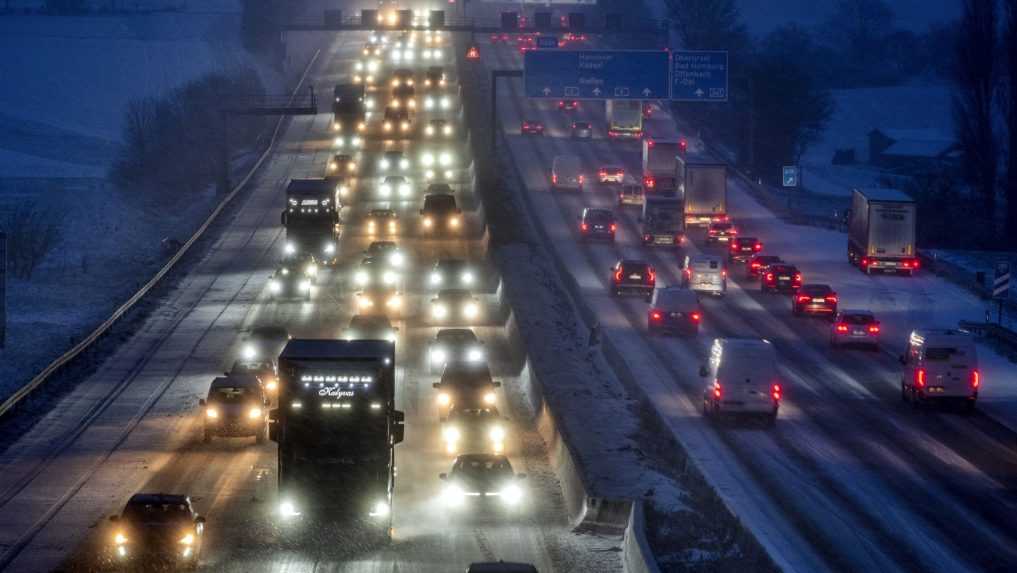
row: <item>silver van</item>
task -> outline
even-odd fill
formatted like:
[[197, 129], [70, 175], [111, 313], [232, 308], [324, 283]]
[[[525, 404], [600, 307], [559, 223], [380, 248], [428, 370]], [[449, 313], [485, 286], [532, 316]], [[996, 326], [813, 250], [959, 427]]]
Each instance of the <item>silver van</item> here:
[[702, 318], [702, 312], [697, 295], [693, 291], [675, 286], [672, 286], [655, 290], [648, 312], [648, 330], [649, 334], [660, 333], [670, 333], [697, 334]]
[[901, 379], [901, 400], [918, 404], [933, 400], [951, 400], [962, 401], [969, 410], [974, 410], [981, 382], [974, 339], [969, 332], [956, 329], [935, 329], [928, 328], [913, 330], [909, 337], [907, 349], [900, 358], [903, 368]]
[[643, 206], [644, 201], [644, 193], [642, 184], [629, 174], [624, 176], [618, 191], [618, 206], [631, 205]]
[[769, 425], [775, 424], [782, 396], [783, 388], [777, 368], [776, 352], [772, 344], [764, 339], [716, 338], [712, 345], [708, 364], [701, 368], [700, 375], [707, 379], [703, 402], [704, 416], [714, 417], [724, 414], [740, 414], [764, 417]]
[[727, 279], [727, 268], [724, 260], [721, 256], [707, 255], [687, 255], [684, 260], [682, 279], [682, 286], [697, 292], [722, 296], [726, 293]]
[[552, 166], [551, 177], [551, 190], [571, 190], [582, 191], [585, 177], [582, 172], [582, 165], [579, 158], [573, 155], [559, 155], [554, 158]]

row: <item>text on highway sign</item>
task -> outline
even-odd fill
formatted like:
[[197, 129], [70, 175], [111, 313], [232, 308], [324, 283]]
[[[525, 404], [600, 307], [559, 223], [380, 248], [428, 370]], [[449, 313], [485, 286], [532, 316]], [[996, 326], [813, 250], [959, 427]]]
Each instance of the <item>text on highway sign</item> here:
[[669, 59], [667, 51], [611, 50], [559, 50], [528, 50], [524, 57], [524, 83], [527, 97], [538, 98], [609, 99], [665, 99], [668, 95], [668, 75]]
[[783, 166], [782, 177], [783, 187], [793, 188], [799, 186], [799, 170], [798, 166]]
[[671, 61], [671, 99], [681, 101], [728, 101], [728, 51], [685, 51], [679, 50], [672, 53]]

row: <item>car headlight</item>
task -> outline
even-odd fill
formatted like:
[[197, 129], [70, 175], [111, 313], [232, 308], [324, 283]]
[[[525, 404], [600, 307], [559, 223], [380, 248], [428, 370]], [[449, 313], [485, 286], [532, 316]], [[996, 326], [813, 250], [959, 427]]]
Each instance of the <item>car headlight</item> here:
[[391, 185], [387, 184], [381, 184], [379, 187], [379, 194], [383, 197], [387, 197], [391, 195]]
[[341, 137], [336, 137], [334, 140], [334, 147], [339, 148], [341, 148], [345, 146], [345, 138], [340, 136]]
[[443, 281], [443, 278], [440, 272], [431, 272], [429, 279], [430, 284], [434, 286], [440, 285]]
[[411, 195], [411, 189], [409, 184], [405, 183], [399, 185], [399, 194], [404, 197]]
[[292, 501], [288, 500], [283, 500], [279, 506], [279, 513], [283, 518], [288, 519], [298, 517], [300, 513], [296, 506]]
[[434, 348], [431, 352], [431, 360], [432, 364], [436, 365], [440, 365], [445, 363], [447, 359], [447, 353], [444, 349], [440, 348]]
[[372, 220], [367, 222], [367, 229], [368, 233], [372, 233], [372, 234], [376, 232], [376, 225], [375, 221]]
[[402, 300], [400, 295], [394, 295], [386, 301], [386, 306], [391, 309], [397, 309], [401, 307]]
[[454, 228], [458, 228], [460, 225], [460, 219], [458, 216], [454, 216], [449, 218], [449, 227]]
[[276, 294], [280, 292], [282, 287], [280, 282], [274, 279], [269, 281], [269, 289], [271, 293]]
[[432, 314], [434, 318], [441, 319], [446, 318], [448, 314], [448, 310], [446, 306], [442, 304], [437, 304], [432, 307]]
[[399, 167], [402, 171], [409, 168], [409, 160], [405, 158], [401, 158], [399, 162]]
[[455, 484], [452, 484], [445, 488], [442, 495], [446, 504], [457, 506], [462, 504], [465, 498], [465, 492], [461, 487]]
[[290, 255], [292, 255], [296, 253], [296, 245], [293, 243], [286, 243], [284, 250], [285, 254]]
[[363, 295], [357, 298], [357, 302], [358, 306], [362, 308], [368, 308], [373, 306], [373, 301], [367, 295]]
[[426, 110], [430, 110], [434, 109], [435, 105], [435, 101], [432, 97], [428, 97], [424, 99], [424, 109]]
[[254, 407], [249, 410], [248, 415], [249, 419], [256, 419], [262, 416], [262, 409], [258, 407]]
[[429, 229], [433, 227], [434, 222], [432, 217], [428, 216], [423, 219], [423, 223], [424, 227]]
[[433, 136], [435, 133], [434, 127], [430, 125], [428, 125], [425, 129], [425, 134], [429, 136]]
[[451, 105], [451, 100], [447, 97], [442, 97], [440, 101], [441, 110], [442, 109], [449, 109]]
[[[359, 61], [355, 63], [355, 70], [358, 71], [363, 71], [364, 67], [364, 63]], [[365, 55], [366, 54], [366, 50], [364, 50]]]
[[445, 125], [443, 128], [443, 134], [446, 136], [451, 136], [453, 132], [453, 128], [449, 125]]
[[443, 429], [443, 435], [444, 439], [448, 442], [455, 442], [461, 440], [461, 433], [459, 429], [453, 426], [448, 426]]
[[307, 266], [305, 270], [305, 274], [310, 277], [316, 277], [318, 270], [317, 265], [312, 263]]
[[444, 167], [451, 166], [453, 159], [452, 154], [446, 151], [439, 154], [439, 164]]
[[496, 396], [494, 392], [486, 392], [483, 396], [483, 400], [485, 404], [491, 405], [496, 402]]
[[241, 355], [244, 360], [249, 361], [253, 361], [257, 356], [257, 351], [255, 347], [251, 344], [247, 344], [242, 347], [241, 351]]
[[366, 271], [360, 270], [355, 273], [354, 278], [354, 282], [359, 286], [364, 286], [368, 284], [369, 280], [369, 275]]
[[390, 507], [388, 503], [384, 501], [378, 500], [373, 506], [369, 514], [370, 517], [387, 517], [390, 512]]
[[404, 131], [408, 130], [410, 126], [409, 122], [403, 120], [400, 124], [400, 130]]
[[391, 233], [395, 233], [397, 230], [397, 225], [394, 221], [390, 221], [387, 226], [388, 232]]
[[125, 534], [121, 532], [117, 532], [114, 536], [114, 543], [117, 545], [123, 545], [127, 543], [128, 539]]
[[387, 170], [390, 166], [390, 161], [386, 158], [384, 158], [379, 161], [379, 168], [383, 170]]
[[451, 397], [447, 392], [442, 392], [438, 394], [437, 400], [438, 404], [442, 406], [448, 406], [451, 402]]
[[464, 271], [461, 276], [461, 282], [466, 285], [471, 285], [474, 281], [474, 277], [473, 273], [469, 271]]
[[[392, 252], [389, 258], [389, 263], [394, 266], [401, 267], [405, 262], [405, 256], [400, 252]], [[389, 225], [389, 229], [394, 231], [395, 227], [395, 222], [390, 220]]]
[[272, 379], [267, 382], [265, 386], [266, 390], [273, 393], [278, 390], [278, 382], [276, 379]]
[[383, 284], [388, 285], [394, 284], [398, 277], [394, 272], [390, 271], [384, 271], [382, 275], [382, 280]]
[[489, 436], [490, 440], [496, 442], [500, 442], [504, 441], [506, 434], [505, 430], [502, 426], [496, 425], [491, 428], [489, 432]]
[[210, 408], [206, 408], [206, 414], [207, 418], [212, 419], [217, 419], [218, 417], [218, 412], [215, 408], [209, 407]]
[[483, 360], [483, 351], [479, 348], [474, 347], [469, 349], [466, 354], [466, 360], [469, 362], [479, 362]]
[[351, 137], [351, 145], [356, 148], [357, 148], [361, 147], [362, 143], [362, 139], [358, 136], [355, 135]]
[[179, 541], [180, 544], [189, 546], [194, 544], [195, 541], [195, 537], [193, 533], [186, 533]]
[[501, 497], [504, 503], [508, 505], [516, 505], [522, 500], [522, 490], [518, 486], [510, 484], [501, 490]]
[[433, 154], [428, 152], [429, 153], [424, 153], [421, 157], [421, 163], [424, 167], [428, 167], [433, 166], [435, 162], [435, 158]]
[[299, 287], [301, 291], [305, 291], [310, 289], [311, 285], [310, 281], [305, 279], [306, 280], [301, 280], [299, 284]]
[[464, 316], [471, 319], [476, 317], [479, 313], [479, 309], [477, 304], [472, 302], [464, 305], [463, 310]]

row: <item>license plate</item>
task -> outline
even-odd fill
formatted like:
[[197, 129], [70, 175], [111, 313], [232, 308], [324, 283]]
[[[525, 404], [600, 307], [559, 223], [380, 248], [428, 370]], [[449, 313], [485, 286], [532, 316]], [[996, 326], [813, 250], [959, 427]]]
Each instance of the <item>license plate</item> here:
[[640, 280], [642, 279], [642, 275], [638, 274], [630, 274], [629, 277], [629, 279], [634, 280]]
[[821, 298], [813, 298], [812, 301], [814, 303], [824, 303], [825, 301], [825, 299]]
[[790, 277], [778, 277], [778, 280], [784, 282], [786, 282], [790, 280]]
[[595, 226], [593, 230], [600, 231], [604, 230], [604, 227], [602, 226]]
[[931, 386], [927, 387], [927, 392], [932, 393], [940, 393], [944, 392], [944, 387], [940, 386]]
[[673, 312], [668, 315], [672, 318], [679, 318], [683, 316], [683, 313], [679, 312]]
[[865, 331], [857, 330], [853, 331], [853, 333], [854, 336], [864, 336], [866, 335]]
[[669, 237], [658, 237], [654, 240], [655, 244], [670, 244], [674, 241]]
[[723, 242], [727, 242], [729, 239], [730, 238], [723, 236], [719, 236], [721, 237], [717, 237], [718, 240]]

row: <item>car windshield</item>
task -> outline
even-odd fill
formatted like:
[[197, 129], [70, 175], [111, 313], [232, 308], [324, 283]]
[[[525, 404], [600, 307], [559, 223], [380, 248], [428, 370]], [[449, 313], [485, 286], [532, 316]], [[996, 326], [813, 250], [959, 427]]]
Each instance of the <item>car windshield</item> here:
[[770, 270], [775, 273], [784, 274], [791, 274], [795, 272], [795, 268], [790, 266], [782, 265], [775, 265], [771, 266]]
[[123, 517], [129, 521], [139, 523], [166, 523], [189, 522], [191, 518], [190, 511], [186, 505], [169, 503], [162, 504], [158, 503], [129, 503], [124, 510]]
[[727, 231], [731, 229], [733, 225], [730, 223], [714, 223], [710, 225], [711, 230], [720, 231]]
[[964, 356], [965, 352], [961, 349], [949, 347], [930, 347], [925, 349], [924, 358], [928, 361], [947, 361], [956, 356]]
[[441, 299], [450, 300], [456, 300], [467, 299], [471, 297], [469, 290], [459, 289], [446, 289], [439, 292], [437, 296]]
[[588, 211], [586, 215], [586, 219], [590, 222], [597, 223], [607, 223], [613, 221], [613, 214], [608, 211]]
[[828, 286], [824, 285], [804, 285], [800, 290], [800, 292], [807, 295], [816, 296], [825, 296], [832, 293], [832, 289]]
[[440, 261], [437, 264], [437, 270], [443, 272], [453, 272], [462, 269], [466, 265], [465, 261], [456, 259], [450, 259], [446, 260]]
[[736, 239], [737, 244], [741, 246], [752, 246], [756, 243], [757, 239], [753, 237], [743, 237]]
[[376, 329], [391, 328], [391, 325], [387, 318], [383, 316], [356, 316], [351, 319], [350, 326], [351, 329]]
[[390, 217], [394, 218], [396, 212], [389, 210], [373, 210], [370, 212], [370, 216], [376, 218], [390, 218]]
[[450, 195], [429, 195], [425, 201], [425, 209], [446, 210], [450, 210], [455, 208], [455, 199]]
[[438, 333], [436, 337], [438, 342], [452, 344], [461, 344], [476, 341], [476, 336], [471, 330], [446, 330]]
[[873, 316], [865, 314], [846, 314], [841, 317], [841, 322], [854, 325], [866, 325], [875, 322]]
[[697, 269], [709, 269], [713, 270], [720, 269], [721, 265], [720, 261], [716, 260], [699, 260], [692, 263], [693, 267]]
[[211, 390], [209, 397], [209, 402], [226, 405], [237, 404], [242, 404], [255, 398], [253, 393], [248, 388], [242, 387], [219, 387]]
[[646, 271], [648, 266], [646, 263], [634, 262], [626, 262], [622, 264], [622, 270], [629, 273], [641, 273]]
[[508, 461], [504, 459], [469, 459], [465, 460], [461, 460], [457, 463], [456, 472], [467, 477], [482, 478], [486, 477], [491, 478], [503, 476], [510, 476], [512, 473], [512, 468]]

